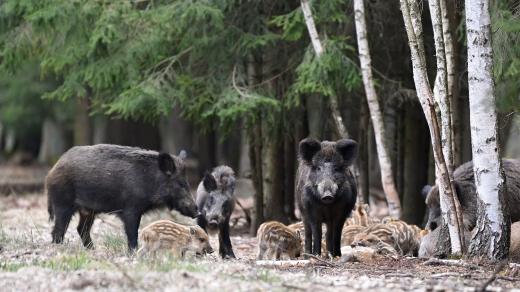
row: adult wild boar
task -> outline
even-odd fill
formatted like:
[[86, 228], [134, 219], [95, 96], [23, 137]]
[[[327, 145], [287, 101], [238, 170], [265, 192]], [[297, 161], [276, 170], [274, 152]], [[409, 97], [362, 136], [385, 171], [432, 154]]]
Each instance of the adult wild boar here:
[[326, 224], [326, 243], [328, 252], [333, 256], [341, 256], [340, 250], [342, 229], [346, 219], [350, 214], [354, 207], [357, 195], [357, 189], [354, 177], [348, 167], [352, 164], [357, 154], [357, 144], [354, 140], [344, 139], [333, 142], [326, 141], [320, 142], [311, 138], [306, 138], [299, 143], [299, 164], [297, 174], [297, 183], [296, 194], [305, 229], [305, 252], [310, 254], [321, 255], [322, 222]]
[[198, 214], [195, 203], [189, 191], [189, 187], [185, 177], [183, 161], [186, 155], [184, 151], [177, 157], [169, 154], [129, 147], [114, 145], [101, 144], [92, 146], [81, 146], [73, 147], [64, 154], [50, 171], [46, 178], [45, 186], [48, 197], [48, 209], [51, 220], [54, 219], [54, 227], [52, 233], [52, 242], [61, 244], [71, 218], [75, 212], [79, 212], [80, 218], [77, 230], [85, 247], [92, 247], [92, 241], [90, 237], [90, 230], [97, 213], [109, 213], [117, 215], [123, 222], [128, 242], [128, 247], [132, 250], [137, 247], [138, 230], [141, 218], [144, 213], [150, 210], [162, 207], [179, 210], [183, 215], [194, 217]]
[[[460, 166], [453, 172], [455, 191], [459, 201], [460, 201], [465, 229], [470, 231], [475, 227], [478, 213], [478, 199], [476, 190], [472, 160]], [[512, 222], [520, 221], [520, 160], [516, 159], [503, 159], [502, 162], [506, 178], [507, 191], [505, 194], [505, 204], [511, 216]], [[425, 201], [428, 208], [428, 220], [426, 228], [434, 231], [441, 223], [441, 213], [439, 197], [439, 191], [437, 186], [425, 186], [422, 192], [425, 197]]]
[[235, 187], [235, 176], [233, 170], [227, 166], [219, 166], [214, 168], [211, 173], [206, 173], [202, 181], [197, 188], [196, 203], [201, 216], [198, 217], [198, 224], [205, 230], [211, 234], [218, 233], [219, 243], [219, 253], [222, 258], [235, 258], [229, 234], [229, 224], [230, 218], [235, 206], [235, 199], [233, 194]]

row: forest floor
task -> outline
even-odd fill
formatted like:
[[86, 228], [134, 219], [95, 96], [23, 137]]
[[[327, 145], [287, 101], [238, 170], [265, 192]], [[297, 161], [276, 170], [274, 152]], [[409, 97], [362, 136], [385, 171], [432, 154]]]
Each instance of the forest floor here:
[[[384, 259], [367, 263], [351, 262], [343, 263], [339, 260], [314, 261], [303, 266], [259, 266], [255, 260], [256, 239], [244, 233], [235, 233], [231, 238], [238, 260], [222, 260], [213, 254], [204, 257], [180, 260], [168, 257], [154, 259], [130, 257], [126, 252], [126, 241], [120, 221], [112, 215], [103, 215], [94, 222], [93, 230], [94, 250], [84, 250], [76, 233], [77, 215], [71, 222], [63, 245], [51, 244], [50, 232], [51, 228], [46, 209], [46, 197], [41, 194], [11, 196], [0, 196], [0, 291], [108, 290], [113, 291], [131, 290], [214, 291], [268, 291], [309, 290], [313, 291], [348, 290], [393, 291], [410, 290], [433, 291], [478, 290], [493, 274], [493, 266], [471, 264], [466, 266], [424, 265], [425, 259], [416, 258]], [[507, 267], [487, 288], [492, 291], [503, 291], [520, 286], [520, 276]], [[158, 218], [168, 218], [170, 213], [163, 211], [145, 215], [141, 227]], [[212, 237], [212, 245], [215, 249], [219, 243]]]

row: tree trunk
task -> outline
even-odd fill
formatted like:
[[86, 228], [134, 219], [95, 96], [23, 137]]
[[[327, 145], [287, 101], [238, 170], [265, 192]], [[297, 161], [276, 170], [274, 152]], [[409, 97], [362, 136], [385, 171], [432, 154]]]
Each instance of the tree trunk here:
[[[249, 155], [251, 163], [253, 185], [254, 183], [255, 194], [254, 213], [253, 220], [250, 231], [251, 236], [256, 236], [256, 232], [259, 226], [264, 222], [263, 212], [263, 194], [262, 171], [262, 163], [261, 159], [262, 155], [262, 129], [260, 124], [258, 122], [253, 126], [252, 133], [249, 137]], [[258, 117], [260, 120], [260, 116], [258, 113]]]
[[284, 193], [285, 197], [284, 202], [284, 209], [286, 217], [290, 220], [296, 219], [295, 214], [295, 178], [297, 155], [296, 156], [297, 151], [295, 147], [296, 143], [293, 135], [286, 134], [284, 137], [284, 156]]
[[363, 203], [369, 203], [369, 189], [370, 185], [369, 172], [369, 150], [368, 152], [369, 145], [369, 141], [368, 136], [370, 124], [368, 110], [367, 105], [363, 100], [361, 103], [359, 128], [358, 135], [359, 149], [357, 161], [359, 171], [358, 190], [358, 202]]
[[92, 135], [91, 124], [89, 114], [89, 109], [90, 103], [88, 97], [82, 97], [76, 99], [74, 131], [74, 145], [88, 145], [92, 144]]
[[375, 136], [378, 158], [380, 163], [382, 184], [387, 200], [390, 215], [395, 218], [400, 218], [401, 214], [401, 207], [398, 192], [394, 180], [391, 161], [385, 139], [385, 131], [383, 123], [383, 118], [374, 84], [372, 73], [370, 52], [366, 32], [365, 12], [363, 0], [354, 0], [354, 8], [357, 38], [360, 62], [363, 80], [367, 101]]
[[440, 0], [440, 6], [442, 18], [442, 32], [444, 44], [446, 61], [447, 92], [451, 121], [451, 130], [450, 134], [451, 138], [452, 165], [453, 169], [460, 165], [462, 163], [461, 159], [460, 136], [458, 108], [459, 89], [457, 75], [458, 68], [457, 63], [458, 43], [454, 38], [456, 27], [456, 8], [453, 1]]
[[[440, 110], [441, 132], [441, 144], [447, 168], [451, 176], [453, 169], [453, 151], [452, 132], [451, 119], [452, 113], [451, 111], [447, 80], [446, 57], [444, 39], [444, 32], [443, 25], [444, 19], [441, 12], [441, 3], [444, 0], [428, 0], [429, 5], [434, 36], [434, 40], [436, 52], [436, 58], [437, 72], [434, 87], [434, 97]], [[449, 48], [452, 52], [452, 47]]]
[[472, 141], [473, 163], [476, 189], [479, 200], [479, 211], [476, 229], [473, 233], [469, 251], [471, 255], [480, 256], [486, 256], [492, 260], [498, 260], [505, 259], [508, 255], [510, 240], [510, 219], [505, 208], [505, 186], [504, 175], [499, 154], [499, 148], [497, 130], [497, 120], [493, 76], [493, 54], [491, 41], [491, 25], [488, 0], [466, 0], [466, 19], [468, 54], [468, 72], [471, 132]]
[[38, 159], [39, 162], [45, 164], [51, 164], [55, 162], [66, 150], [66, 146], [64, 130], [61, 125], [49, 118], [45, 118], [42, 127], [42, 137]]
[[[324, 51], [324, 48], [318, 34], [314, 21], [311, 8], [308, 0], [301, 0], [301, 5], [309, 35], [317, 58], [320, 58]], [[328, 104], [331, 111], [331, 115], [333, 122], [335, 135], [339, 138], [348, 138], [348, 133], [343, 123], [343, 120], [340, 112], [339, 107], [338, 99], [336, 95], [331, 95], [328, 100]]]
[[161, 150], [174, 154], [178, 154], [182, 150], [190, 150], [193, 140], [193, 135], [192, 137], [193, 130], [190, 123], [181, 117], [182, 112], [180, 106], [176, 106], [172, 108], [170, 115], [162, 117], [158, 124], [158, 128], [161, 136]]
[[411, 52], [411, 58], [413, 66], [413, 77], [418, 96], [429, 127], [435, 161], [439, 171], [438, 182], [440, 190], [440, 200], [445, 202], [440, 205], [449, 207], [442, 210], [443, 216], [449, 227], [452, 250], [453, 254], [461, 254], [463, 250], [463, 233], [461, 231], [462, 226], [460, 204], [454, 193], [454, 189], [450, 175], [442, 149], [439, 122], [434, 107], [434, 100], [427, 75], [424, 48], [422, 41], [422, 25], [420, 20], [419, 7], [416, 0], [401, 0], [401, 9], [408, 38]]
[[404, 164], [403, 175], [405, 179], [404, 183], [402, 220], [410, 224], [420, 225], [423, 223], [425, 208], [424, 200], [420, 195], [422, 187], [427, 184], [428, 180], [429, 148], [429, 139], [427, 133], [427, 126], [421, 113], [419, 106], [414, 103], [405, 103], [405, 122], [404, 157], [405, 155]]
[[108, 121], [109, 123], [107, 116], [101, 115], [96, 115], [93, 119], [93, 144], [97, 144], [106, 143], [108, 142]]

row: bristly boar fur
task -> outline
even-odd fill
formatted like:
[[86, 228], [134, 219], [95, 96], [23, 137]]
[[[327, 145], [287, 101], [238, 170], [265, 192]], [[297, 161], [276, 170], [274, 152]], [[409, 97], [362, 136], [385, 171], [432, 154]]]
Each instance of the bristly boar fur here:
[[[470, 161], [459, 166], [453, 173], [454, 179], [454, 183], [456, 194], [460, 202], [463, 216], [464, 228], [470, 231], [475, 227], [478, 213], [476, 188], [474, 178], [473, 163]], [[520, 221], [520, 160], [516, 159], [503, 159], [502, 163], [506, 179], [507, 192], [505, 194], [505, 205], [508, 209], [512, 222]], [[426, 227], [431, 230], [435, 230], [441, 222], [441, 212], [439, 198], [438, 186], [425, 186], [422, 191], [423, 197], [425, 197], [425, 202], [428, 208], [428, 221]]]
[[375, 246], [381, 241], [393, 246], [395, 250], [399, 252], [402, 255], [416, 256], [418, 252], [422, 236], [425, 234], [421, 229], [414, 225], [410, 225], [400, 220], [391, 220], [384, 223], [380, 223], [372, 225], [356, 235], [353, 240], [352, 245], [357, 246]]
[[213, 169], [211, 173], [206, 173], [203, 179], [200, 183], [197, 189], [196, 203], [198, 209], [201, 214], [198, 218], [198, 224], [206, 231], [210, 233], [214, 233], [218, 232], [219, 240], [219, 253], [222, 258], [235, 258], [229, 234], [229, 221], [236, 203], [234, 195], [235, 183], [235, 175], [233, 170], [227, 166], [218, 166]]
[[299, 231], [295, 231], [281, 223], [276, 221], [262, 223], [257, 231], [258, 252], [257, 259], [261, 260], [264, 259], [279, 260], [285, 256], [291, 259], [295, 259], [301, 256], [301, 244], [300, 233]]
[[354, 140], [344, 139], [333, 142], [326, 141], [320, 142], [311, 138], [306, 138], [299, 143], [299, 164], [296, 177], [297, 181], [296, 194], [298, 205], [301, 212], [305, 230], [305, 251], [310, 254], [321, 255], [322, 222], [327, 226], [326, 240], [327, 250], [333, 257], [341, 256], [341, 232], [346, 219], [350, 214], [355, 204], [357, 195], [357, 189], [354, 176], [349, 169], [357, 155], [357, 144]]
[[46, 177], [45, 186], [48, 199], [48, 208], [50, 219], [54, 218], [54, 227], [52, 233], [52, 242], [57, 243], [62, 243], [65, 232], [74, 213], [79, 212], [80, 218], [77, 230], [85, 247], [92, 247], [92, 241], [90, 237], [90, 230], [97, 213], [109, 213], [117, 215], [123, 222], [128, 241], [128, 246], [131, 251], [137, 247], [138, 231], [142, 214], [150, 210], [165, 207], [177, 210], [185, 216], [193, 217], [197, 216], [197, 209], [184, 173], [184, 160], [186, 155], [184, 151], [177, 157], [169, 154], [129, 147], [114, 145], [101, 144], [92, 146], [75, 146], [62, 155]]
[[140, 256], [150, 253], [156, 254], [155, 253], [160, 250], [169, 250], [174, 256], [179, 257], [198, 255], [202, 255], [208, 253], [212, 253], [213, 250], [209, 242], [209, 238], [205, 231], [197, 225], [193, 226], [186, 226], [167, 220], [158, 220], [143, 228], [141, 232], [142, 247], [139, 249], [138, 254]]

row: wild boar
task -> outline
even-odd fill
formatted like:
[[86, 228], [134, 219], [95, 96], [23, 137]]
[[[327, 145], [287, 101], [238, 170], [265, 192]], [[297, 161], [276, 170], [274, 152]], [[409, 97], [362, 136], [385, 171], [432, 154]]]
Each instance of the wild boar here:
[[266, 258], [280, 260], [283, 256], [287, 256], [290, 259], [294, 259], [300, 257], [301, 251], [301, 247], [300, 232], [291, 230], [290, 228], [279, 222], [273, 221], [262, 223], [257, 231], [258, 253], [257, 259], [261, 260]]
[[417, 255], [421, 241], [422, 236], [426, 233], [422, 232], [421, 229], [414, 225], [409, 225], [403, 221], [399, 220], [392, 220], [385, 223], [374, 224], [368, 227], [354, 237], [352, 244], [354, 246], [375, 246], [381, 241], [390, 245], [402, 255]]
[[[460, 201], [465, 229], [471, 231], [475, 227], [478, 213], [476, 189], [472, 161], [460, 165], [453, 173], [455, 190], [457, 196]], [[508, 209], [512, 222], [520, 221], [520, 160], [516, 159], [502, 159], [506, 180], [507, 191], [505, 195], [505, 204]], [[441, 221], [441, 213], [438, 186], [425, 186], [422, 191], [428, 209], [428, 221], [426, 227], [430, 230], [435, 230], [439, 225]]]
[[296, 177], [297, 181], [296, 193], [298, 205], [302, 216], [305, 232], [305, 251], [318, 256], [321, 252], [322, 223], [326, 223], [326, 243], [328, 252], [334, 257], [341, 256], [341, 232], [346, 219], [350, 214], [355, 204], [357, 196], [357, 189], [354, 176], [349, 169], [357, 154], [357, 142], [345, 138], [336, 142], [325, 141], [321, 142], [311, 138], [306, 138], [299, 143], [299, 164]]
[[367, 204], [356, 204], [353, 211], [348, 219], [346, 220], [345, 225], [353, 225], [368, 226], [373, 224], [378, 223], [378, 220], [369, 216], [369, 205]]
[[356, 225], [345, 225], [342, 230], [341, 246], [351, 246], [353, 242], [356, 235], [362, 232], [367, 228], [366, 226]]
[[50, 219], [54, 219], [54, 227], [52, 231], [52, 243], [61, 243], [71, 218], [78, 211], [80, 218], [77, 230], [85, 247], [92, 247], [90, 232], [96, 213], [111, 213], [119, 217], [123, 221], [130, 251], [137, 247], [138, 232], [141, 216], [147, 211], [163, 207], [177, 210], [185, 216], [196, 217], [197, 209], [184, 174], [184, 167], [185, 151], [177, 157], [169, 154], [129, 147], [114, 145], [100, 144], [92, 146], [78, 146], [72, 148], [62, 155], [46, 177], [45, 187], [48, 198], [48, 208]]
[[199, 185], [197, 189], [196, 201], [197, 207], [201, 215], [198, 219], [198, 225], [211, 234], [218, 233], [219, 241], [219, 253], [222, 258], [235, 258], [229, 234], [229, 223], [231, 215], [235, 207], [234, 189], [235, 187], [235, 177], [234, 172], [229, 166], [218, 166], [210, 173], [206, 173], [202, 181]]
[[[439, 242], [441, 236], [440, 234], [441, 228], [437, 228], [430, 232], [423, 237], [422, 238], [419, 251], [418, 256], [423, 258], [438, 257], [443, 257], [447, 255], [443, 254], [436, 254], [436, 248]], [[515, 262], [520, 263], [520, 222], [516, 222], [511, 224], [511, 231], [510, 242], [509, 257], [511, 261]], [[464, 235], [465, 242], [465, 246], [468, 247], [472, 236], [472, 232], [464, 228], [465, 237]], [[442, 238], [444, 240], [450, 240]]]
[[141, 256], [150, 253], [155, 254], [159, 250], [170, 250], [175, 257], [180, 257], [198, 255], [198, 256], [214, 252], [209, 242], [209, 238], [206, 232], [198, 226], [186, 226], [167, 220], [159, 220], [150, 224], [141, 230], [141, 236], [142, 246], [139, 250], [137, 255]]

